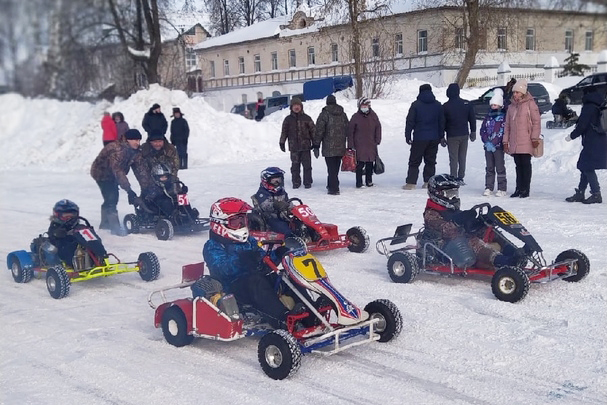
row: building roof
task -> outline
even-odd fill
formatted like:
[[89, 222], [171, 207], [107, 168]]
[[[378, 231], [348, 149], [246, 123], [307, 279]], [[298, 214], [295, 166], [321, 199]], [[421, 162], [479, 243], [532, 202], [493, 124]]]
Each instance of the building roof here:
[[278, 17], [260, 22], [217, 37], [213, 37], [203, 41], [194, 47], [194, 49], [205, 49], [224, 45], [244, 42], [254, 40], [272, 37], [279, 35], [281, 31], [280, 25], [281, 26], [289, 23], [291, 17], [285, 16]]

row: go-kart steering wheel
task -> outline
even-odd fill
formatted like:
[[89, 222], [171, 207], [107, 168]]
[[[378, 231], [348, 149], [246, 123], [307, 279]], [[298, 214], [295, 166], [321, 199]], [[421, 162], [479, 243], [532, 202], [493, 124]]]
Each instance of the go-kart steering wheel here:
[[289, 199], [288, 198], [287, 203], [292, 204], [290, 203], [297, 202], [298, 204], [299, 205], [303, 205], [303, 204], [302, 200], [296, 197], [294, 197]]

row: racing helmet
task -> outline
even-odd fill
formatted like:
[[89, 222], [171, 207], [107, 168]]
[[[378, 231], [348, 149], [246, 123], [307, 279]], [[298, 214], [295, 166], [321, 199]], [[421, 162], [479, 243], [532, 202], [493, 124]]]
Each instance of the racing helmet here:
[[237, 198], [230, 197], [223, 198], [212, 204], [210, 211], [210, 218], [211, 224], [210, 231], [222, 237], [227, 238], [242, 243], [246, 242], [249, 236], [247, 217], [247, 213], [251, 211], [252, 207], [247, 203]]
[[447, 174], [440, 174], [431, 177], [428, 182], [428, 193], [430, 200], [446, 208], [451, 209], [459, 210], [460, 206], [459, 192], [459, 188], [461, 184], [459, 180], [452, 176]]
[[268, 167], [262, 171], [260, 176], [261, 180], [261, 186], [267, 190], [271, 193], [276, 194], [282, 191], [284, 187], [284, 171], [277, 167]]
[[160, 186], [164, 186], [170, 179], [171, 173], [169, 168], [164, 163], [160, 163], [153, 166], [151, 172], [153, 178], [155, 183]]
[[55, 204], [53, 208], [53, 214], [51, 220], [56, 223], [64, 225], [73, 226], [78, 222], [79, 212], [79, 206], [70, 200], [66, 199], [62, 199]]

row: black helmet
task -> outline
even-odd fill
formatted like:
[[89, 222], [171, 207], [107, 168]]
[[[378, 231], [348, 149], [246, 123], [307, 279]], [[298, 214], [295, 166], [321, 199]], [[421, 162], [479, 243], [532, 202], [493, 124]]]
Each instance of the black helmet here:
[[78, 222], [79, 212], [79, 207], [73, 202], [67, 199], [62, 199], [55, 204], [53, 208], [53, 212], [52, 221], [60, 224], [72, 226]]
[[155, 183], [160, 186], [164, 186], [170, 179], [171, 174], [170, 169], [164, 163], [160, 163], [153, 166], [151, 172], [153, 178]]
[[440, 174], [431, 177], [428, 182], [428, 192], [430, 200], [449, 209], [459, 210], [460, 206], [459, 189], [461, 182], [451, 175], [445, 174]]
[[277, 167], [268, 167], [262, 171], [260, 175], [262, 188], [263, 187], [271, 193], [274, 194], [280, 193], [284, 187], [284, 171]]

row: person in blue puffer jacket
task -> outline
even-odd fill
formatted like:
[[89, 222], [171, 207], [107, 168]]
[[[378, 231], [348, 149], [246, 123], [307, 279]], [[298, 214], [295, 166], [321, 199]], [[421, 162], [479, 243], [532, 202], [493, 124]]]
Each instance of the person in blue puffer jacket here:
[[503, 97], [503, 93], [501, 89], [496, 89], [494, 94], [489, 102], [490, 106], [490, 110], [483, 121], [480, 130], [480, 134], [485, 152], [486, 167], [485, 186], [484, 196], [490, 196], [493, 192], [495, 184], [495, 178], [497, 173], [497, 189], [496, 196], [501, 197], [506, 196], [507, 184], [505, 162], [505, 155], [502, 142], [504, 133], [505, 118], [506, 114], [503, 108], [504, 101]]
[[[262, 259], [266, 253], [249, 234], [247, 223], [247, 214], [253, 207], [238, 198], [223, 198], [211, 205], [209, 239], [205, 244], [203, 250], [203, 257], [212, 277], [218, 280], [226, 293], [232, 293], [239, 304], [247, 304], [252, 306], [269, 317], [274, 327], [279, 327], [285, 323], [289, 310], [280, 300], [274, 288], [275, 279], [270, 275], [264, 274]], [[273, 251], [270, 257], [275, 263], [280, 261], [287, 249], [282, 246]]]

